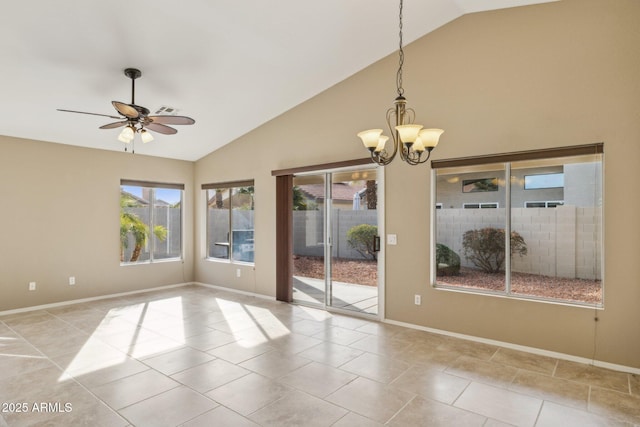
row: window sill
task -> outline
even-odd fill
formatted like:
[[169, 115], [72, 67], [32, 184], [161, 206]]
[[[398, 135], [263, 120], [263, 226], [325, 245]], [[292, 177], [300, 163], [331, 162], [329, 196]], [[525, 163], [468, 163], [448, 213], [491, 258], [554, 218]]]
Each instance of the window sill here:
[[215, 263], [226, 264], [241, 265], [253, 267], [255, 266], [255, 262], [238, 261], [234, 260], [225, 259], [221, 258], [216, 258], [208, 257], [203, 259], [206, 262], [210, 262]]
[[146, 265], [160, 264], [167, 263], [178, 262], [182, 263], [184, 262], [183, 258], [166, 258], [168, 259], [151, 260], [131, 262], [120, 262], [120, 266], [125, 266]]
[[532, 302], [542, 303], [565, 306], [567, 307], [589, 309], [604, 310], [604, 306], [603, 303], [593, 304], [583, 302], [551, 299], [540, 297], [515, 294], [507, 294], [504, 292], [493, 292], [477, 290], [470, 288], [447, 286], [445, 285], [431, 284], [431, 287], [438, 291], [442, 291], [475, 295], [505, 299]]

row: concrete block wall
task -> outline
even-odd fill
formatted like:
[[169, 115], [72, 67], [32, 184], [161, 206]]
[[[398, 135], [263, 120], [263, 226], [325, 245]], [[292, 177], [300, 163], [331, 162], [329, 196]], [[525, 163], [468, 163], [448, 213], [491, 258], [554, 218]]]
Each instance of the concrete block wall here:
[[[322, 211], [293, 211], [293, 247], [294, 255], [305, 256], [324, 256], [323, 240], [324, 226], [324, 216]], [[347, 232], [354, 226], [361, 224], [377, 225], [377, 210], [354, 210], [332, 209], [332, 233], [333, 239], [332, 256], [345, 259], [364, 259], [357, 251], [353, 250], [347, 242]]]
[[293, 211], [293, 251], [294, 255], [305, 256], [315, 256], [320, 257], [324, 256], [324, 248], [323, 244], [324, 238], [324, 216], [323, 211]]
[[[600, 226], [602, 213], [600, 208], [587, 207], [577, 209], [578, 212], [576, 224], [576, 263], [577, 277], [594, 280], [599, 280], [602, 274], [601, 269], [602, 252], [601, 254], [602, 231]], [[594, 258], [598, 260], [594, 265], [593, 261]]]
[[[601, 230], [597, 230], [600, 223], [600, 208], [577, 208], [573, 206], [560, 206], [556, 208], [512, 208], [511, 230], [519, 233], [526, 242], [528, 253], [524, 256], [515, 255], [512, 259], [512, 271], [556, 277], [577, 278], [596, 280], [601, 278], [600, 264]], [[462, 244], [462, 237], [465, 231], [487, 227], [505, 228], [504, 209], [443, 209], [437, 211], [436, 241], [448, 246], [460, 255], [463, 266], [475, 267], [465, 259]]]

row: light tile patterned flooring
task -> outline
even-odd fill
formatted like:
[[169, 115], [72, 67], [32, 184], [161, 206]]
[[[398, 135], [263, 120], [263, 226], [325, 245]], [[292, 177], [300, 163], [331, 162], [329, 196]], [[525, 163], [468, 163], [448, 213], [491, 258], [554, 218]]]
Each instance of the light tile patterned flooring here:
[[0, 317], [0, 426], [257, 426], [503, 426], [640, 426], [640, 377], [634, 375], [342, 315], [199, 286], [189, 286]]

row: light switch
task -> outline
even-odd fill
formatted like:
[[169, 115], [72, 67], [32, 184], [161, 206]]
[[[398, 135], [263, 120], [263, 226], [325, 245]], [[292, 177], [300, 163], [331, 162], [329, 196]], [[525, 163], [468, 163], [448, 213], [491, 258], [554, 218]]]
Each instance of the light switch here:
[[397, 245], [397, 235], [393, 234], [388, 234], [387, 237], [387, 244], [390, 245]]

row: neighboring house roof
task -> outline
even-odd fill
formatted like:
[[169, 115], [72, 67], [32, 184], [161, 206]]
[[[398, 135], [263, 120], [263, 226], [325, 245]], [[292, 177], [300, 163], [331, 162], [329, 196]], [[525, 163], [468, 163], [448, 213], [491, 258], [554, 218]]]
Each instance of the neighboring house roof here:
[[[126, 191], [122, 190], [121, 189], [121, 194], [127, 197], [132, 199], [139, 204], [144, 206], [148, 206], [149, 205], [149, 201], [148, 200], [135, 195]], [[161, 199], [156, 199], [155, 202], [155, 206], [169, 207], [172, 205], [171, 204]]]
[[123, 190], [121, 190], [121, 195], [122, 195], [133, 200], [139, 204], [144, 205], [148, 205], [149, 201], [133, 194]]
[[[233, 196], [233, 207], [244, 206], [253, 206], [252, 195], [247, 193], [234, 193]], [[213, 207], [217, 202], [216, 198], [218, 193], [220, 194], [222, 205], [225, 209], [229, 207], [229, 199], [230, 193], [229, 189], [222, 189], [221, 193], [214, 192], [213, 196], [210, 197], [207, 202], [208, 207]]]

